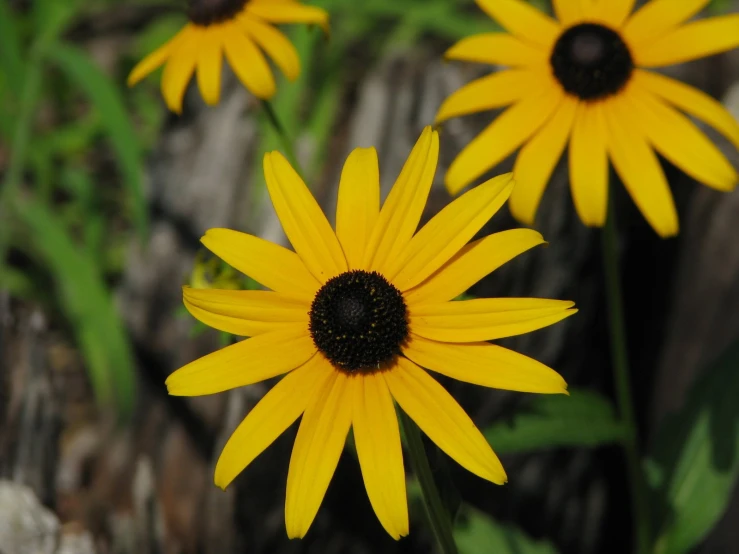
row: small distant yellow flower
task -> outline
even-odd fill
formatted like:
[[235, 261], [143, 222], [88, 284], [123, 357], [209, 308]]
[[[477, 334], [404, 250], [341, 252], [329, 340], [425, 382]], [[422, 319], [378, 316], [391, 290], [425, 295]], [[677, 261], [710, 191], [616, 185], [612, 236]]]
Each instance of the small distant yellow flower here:
[[478, 35], [461, 40], [445, 54], [448, 59], [506, 65], [512, 68], [474, 81], [447, 98], [436, 117], [437, 123], [461, 115], [512, 105], [465, 148], [450, 166], [445, 183], [453, 195], [522, 146], [513, 168], [517, 184], [509, 205], [516, 218], [531, 225], [551, 174], [569, 141], [570, 180], [574, 204], [582, 221], [588, 226], [603, 226], [606, 218], [609, 158], [635, 203], [656, 232], [664, 238], [678, 233], [679, 224], [671, 192], [654, 150], [695, 179], [720, 191], [731, 191], [737, 183], [737, 173], [718, 149], [679, 109], [713, 126], [739, 148], [739, 124], [715, 99], [674, 79], [643, 69], [676, 64], [739, 47], [739, 13], [684, 23], [708, 4], [709, 0], [653, 0], [631, 15], [636, 0], [553, 0], [557, 21], [520, 0], [476, 0], [480, 7], [510, 32]]
[[401, 445], [394, 400], [440, 448], [474, 474], [500, 485], [506, 481], [505, 470], [478, 429], [452, 397], [422, 367], [469, 383], [510, 390], [544, 393], [566, 393], [566, 383], [554, 370], [532, 359], [485, 341], [520, 334], [556, 323], [574, 313], [573, 302], [530, 298], [492, 298], [451, 301], [509, 259], [544, 242], [540, 234], [527, 228], [505, 231], [467, 243], [505, 202], [514, 186], [510, 174], [494, 178], [453, 201], [416, 233], [436, 169], [439, 147], [438, 134], [426, 127], [381, 209], [378, 156], [374, 149], [355, 149], [346, 161], [340, 180], [335, 232], [304, 183], [282, 155], [275, 152], [265, 155], [264, 168], [269, 194], [294, 252], [256, 237], [225, 229], [210, 229], [201, 241], [220, 258], [272, 290], [242, 291], [184, 289], [184, 303], [194, 316], [211, 327], [250, 338], [193, 362], [170, 375], [166, 383], [170, 394], [189, 396], [217, 393], [288, 373], [252, 410], [227, 442], [215, 469], [215, 484], [224, 488], [302, 414], [287, 477], [286, 524], [289, 537], [304, 537], [316, 515], [342, 451], [351, 426], [369, 500], [386, 531], [396, 539], [408, 534], [408, 515]]
[[272, 24], [293, 23], [319, 24], [328, 31], [328, 15], [324, 10], [300, 4], [298, 0], [189, 0], [188, 16], [190, 21], [176, 36], [143, 60], [133, 69], [128, 79], [129, 86], [133, 86], [158, 67], [166, 63], [161, 82], [162, 93], [169, 109], [177, 113], [181, 112], [184, 94], [192, 75], [196, 73], [201, 94], [206, 104], [215, 105], [220, 100], [222, 60], [224, 54], [232, 69], [247, 89], [259, 98], [267, 99], [273, 96], [276, 90], [274, 77], [262, 50], [267, 54], [290, 80], [296, 80], [300, 71], [299, 58], [295, 48], [286, 36], [275, 28]]

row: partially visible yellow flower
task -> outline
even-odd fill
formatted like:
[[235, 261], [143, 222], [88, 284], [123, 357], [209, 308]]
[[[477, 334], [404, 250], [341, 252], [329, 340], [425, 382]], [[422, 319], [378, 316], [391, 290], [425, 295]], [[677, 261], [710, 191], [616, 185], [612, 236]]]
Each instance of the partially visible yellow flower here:
[[133, 69], [128, 79], [129, 86], [133, 86], [158, 67], [166, 63], [161, 82], [162, 94], [169, 109], [177, 113], [181, 112], [184, 94], [191, 77], [196, 73], [201, 94], [206, 104], [215, 105], [219, 101], [221, 86], [222, 59], [224, 54], [232, 69], [247, 89], [259, 98], [268, 99], [275, 94], [275, 79], [262, 51], [267, 54], [290, 80], [296, 80], [300, 71], [299, 57], [296, 50], [287, 37], [272, 25], [290, 23], [318, 24], [328, 31], [328, 15], [323, 9], [302, 5], [298, 0], [189, 0], [188, 16], [190, 21], [176, 36], [143, 60]]
[[189, 286], [196, 289], [219, 289], [238, 290], [243, 288], [243, 277], [234, 269], [218, 258], [200, 251], [197, 255], [195, 261], [189, 280]]
[[454, 399], [423, 368], [470, 383], [509, 390], [543, 393], [566, 393], [566, 383], [554, 370], [532, 359], [486, 341], [524, 333], [556, 323], [574, 313], [573, 302], [528, 298], [492, 298], [452, 301], [472, 285], [510, 259], [544, 242], [540, 234], [530, 229], [508, 230], [467, 243], [505, 202], [514, 186], [510, 174], [494, 178], [455, 200], [416, 232], [436, 170], [439, 147], [438, 134], [426, 127], [381, 209], [378, 158], [374, 149], [355, 149], [346, 161], [340, 180], [335, 232], [305, 184], [283, 156], [275, 152], [265, 155], [264, 168], [269, 194], [294, 252], [256, 237], [225, 229], [210, 229], [201, 241], [220, 258], [272, 290], [233, 291], [184, 289], [184, 303], [192, 315], [208, 325], [233, 334], [253, 337], [194, 361], [170, 375], [166, 383], [170, 394], [188, 396], [212, 394], [287, 374], [249, 413], [226, 444], [215, 469], [215, 484], [224, 488], [302, 414], [287, 477], [286, 524], [289, 537], [304, 537], [316, 515], [340, 457], [348, 431], [352, 426], [360, 465], [370, 502], [386, 531], [396, 539], [408, 534], [408, 514], [402, 453], [394, 400], [442, 450], [476, 475], [498, 484], [506, 482], [505, 470], [484, 437]]
[[478, 5], [510, 33], [491, 33], [465, 38], [446, 52], [447, 59], [506, 65], [512, 68], [469, 83], [446, 100], [437, 114], [437, 123], [453, 117], [512, 105], [460, 152], [448, 170], [445, 184], [454, 195], [522, 146], [515, 163], [514, 176], [518, 184], [511, 197], [510, 210], [523, 223], [532, 224], [543, 193], [552, 172], [568, 143], [571, 190], [577, 213], [587, 226], [602, 226], [606, 218], [609, 158], [635, 203], [658, 234], [665, 237], [677, 234], [679, 225], [672, 195], [654, 150], [695, 179], [722, 192], [734, 189], [738, 174], [719, 150], [679, 109], [711, 125], [739, 148], [739, 125], [732, 115], [711, 97], [674, 79], [644, 69], [676, 64], [739, 47], [739, 13], [684, 23], [708, 4], [709, 0], [652, 0], [631, 15], [636, 0], [553, 0], [557, 21], [520, 0], [477, 0]]

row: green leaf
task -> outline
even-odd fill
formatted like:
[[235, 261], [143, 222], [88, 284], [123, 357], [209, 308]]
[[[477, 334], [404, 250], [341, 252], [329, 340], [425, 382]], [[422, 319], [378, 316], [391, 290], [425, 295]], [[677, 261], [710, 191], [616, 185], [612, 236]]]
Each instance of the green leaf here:
[[724, 512], [732, 495], [739, 473], [739, 341], [722, 355], [719, 359], [692, 387], [682, 410], [664, 423], [659, 430], [647, 463], [647, 472], [657, 492], [656, 521], [657, 527], [655, 552], [659, 554], [676, 554], [687, 553], [703, 540]]
[[0, 68], [7, 84], [16, 94], [20, 94], [20, 88], [23, 82], [24, 76], [23, 62], [21, 52], [21, 43], [18, 35], [17, 20], [8, 2], [4, 0], [0, 2]]
[[102, 124], [108, 135], [116, 154], [133, 203], [134, 219], [139, 233], [142, 237], [146, 234], [147, 220], [147, 209], [143, 191], [142, 178], [142, 157], [134, 130], [125, 109], [122, 96], [106, 75], [96, 66], [84, 52], [75, 47], [59, 43], [48, 52], [49, 60], [53, 62], [73, 81], [85, 92], [99, 113]]
[[454, 531], [454, 537], [460, 554], [479, 554], [483, 553], [506, 554], [556, 554], [557, 550], [548, 542], [536, 541], [515, 527], [502, 524], [480, 511], [466, 507], [461, 518], [462, 523], [458, 524]]
[[616, 419], [610, 402], [598, 394], [586, 391], [572, 390], [570, 396], [556, 395], [535, 397], [528, 410], [515, 414], [511, 421], [498, 423], [486, 429], [483, 434], [498, 453], [518, 452], [546, 448], [565, 446], [593, 446], [620, 441], [625, 435], [625, 427]]
[[123, 420], [132, 414], [135, 395], [134, 363], [127, 337], [110, 295], [97, 268], [85, 249], [80, 248], [71, 240], [63, 225], [49, 209], [38, 203], [19, 203], [15, 206], [22, 229], [15, 236], [17, 245], [48, 269], [54, 281], [57, 300], [76, 335], [77, 342], [85, 357], [90, 378], [97, 400], [102, 407], [114, 406]]

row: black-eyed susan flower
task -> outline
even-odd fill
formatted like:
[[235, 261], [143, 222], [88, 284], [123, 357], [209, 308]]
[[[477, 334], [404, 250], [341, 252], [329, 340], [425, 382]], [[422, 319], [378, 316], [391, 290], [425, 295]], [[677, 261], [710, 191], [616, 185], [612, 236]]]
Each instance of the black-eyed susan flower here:
[[707, 95], [680, 82], [647, 69], [679, 63], [735, 48], [739, 43], [739, 14], [716, 17], [685, 23], [710, 0], [652, 0], [632, 14], [636, 0], [553, 0], [557, 21], [519, 0], [477, 0], [477, 4], [509, 32], [485, 34], [462, 39], [445, 54], [448, 59], [506, 65], [511, 68], [476, 80], [447, 98], [437, 115], [437, 122], [465, 114], [512, 105], [457, 155], [446, 176], [447, 187], [453, 195], [522, 146], [515, 163], [514, 176], [518, 184], [511, 197], [510, 208], [519, 221], [532, 224], [544, 190], [554, 168], [568, 143], [571, 188], [574, 204], [584, 224], [602, 227], [606, 216], [609, 158], [635, 203], [658, 234], [665, 237], [678, 233], [678, 220], [671, 192], [654, 150], [695, 179], [722, 192], [734, 189], [738, 175], [718, 149], [681, 111], [714, 127], [739, 148], [739, 124], [719, 103]]
[[565, 394], [567, 384], [554, 370], [532, 359], [486, 341], [546, 327], [574, 313], [573, 302], [526, 298], [490, 298], [452, 301], [466, 289], [505, 262], [544, 241], [539, 233], [524, 228], [502, 232], [467, 243], [507, 199], [514, 185], [510, 174], [492, 179], [455, 200], [416, 232], [434, 176], [438, 157], [438, 134], [426, 127], [381, 209], [378, 159], [374, 149], [355, 149], [347, 160], [340, 179], [335, 232], [303, 181], [279, 152], [265, 155], [264, 168], [269, 194], [294, 252], [256, 237], [225, 229], [208, 230], [201, 242], [215, 254], [271, 290], [243, 291], [184, 289], [184, 302], [194, 317], [215, 328], [250, 338], [197, 360], [173, 373], [166, 381], [170, 394], [187, 396], [217, 393], [287, 373], [246, 416], [225, 446], [215, 469], [215, 483], [224, 489], [260, 453], [302, 415], [289, 466], [285, 513], [288, 536], [302, 538], [312, 523], [333, 474], [351, 426], [368, 497], [383, 527], [396, 539], [408, 533], [408, 514], [401, 444], [394, 400], [440, 448], [474, 474], [500, 485], [507, 479], [502, 465], [478, 429], [452, 397], [423, 368], [478, 385], [518, 391]]
[[276, 89], [275, 80], [264, 53], [269, 56], [289, 80], [296, 80], [300, 71], [299, 58], [295, 48], [286, 36], [276, 28], [273, 24], [294, 23], [317, 24], [328, 30], [328, 16], [323, 9], [302, 5], [298, 0], [189, 0], [188, 17], [190, 21], [177, 35], [137, 64], [129, 76], [128, 83], [131, 87], [159, 67], [166, 63], [161, 82], [162, 94], [169, 109], [177, 113], [181, 112], [185, 89], [195, 72], [203, 100], [210, 105], [217, 104], [220, 96], [222, 63], [224, 55], [236, 75], [250, 92], [261, 99], [272, 98]]

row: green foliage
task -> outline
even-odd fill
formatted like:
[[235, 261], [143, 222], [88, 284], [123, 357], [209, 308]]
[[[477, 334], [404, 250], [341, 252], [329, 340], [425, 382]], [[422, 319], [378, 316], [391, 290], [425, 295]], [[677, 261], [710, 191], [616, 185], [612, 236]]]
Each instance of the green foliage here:
[[608, 400], [593, 392], [575, 390], [570, 392], [570, 396], [552, 395], [534, 397], [528, 409], [515, 414], [510, 422], [499, 422], [484, 430], [485, 437], [498, 453], [508, 453], [563, 446], [595, 446], [619, 441], [625, 437], [625, 428], [615, 417], [612, 406]]
[[460, 517], [461, 522], [455, 527], [454, 536], [460, 554], [557, 554], [557, 550], [548, 542], [534, 540], [518, 529], [512, 526], [500, 523], [482, 512], [466, 506]]
[[19, 236], [16, 244], [40, 264], [47, 268], [54, 281], [57, 301], [76, 335], [78, 343], [85, 357], [92, 385], [99, 403], [106, 405], [112, 404], [123, 418], [131, 416], [134, 399], [134, 387], [133, 360], [122, 323], [115, 309], [112, 298], [93, 259], [73, 242], [62, 224], [49, 209], [38, 203], [19, 203], [16, 213], [21, 222], [18, 232]]
[[689, 392], [685, 407], [666, 422], [660, 429], [647, 462], [648, 473], [651, 483], [657, 492], [655, 506], [657, 528], [655, 554], [683, 554], [691, 551], [710, 531], [726, 509], [739, 475], [739, 373], [739, 343], [736, 343], [696, 382]]

